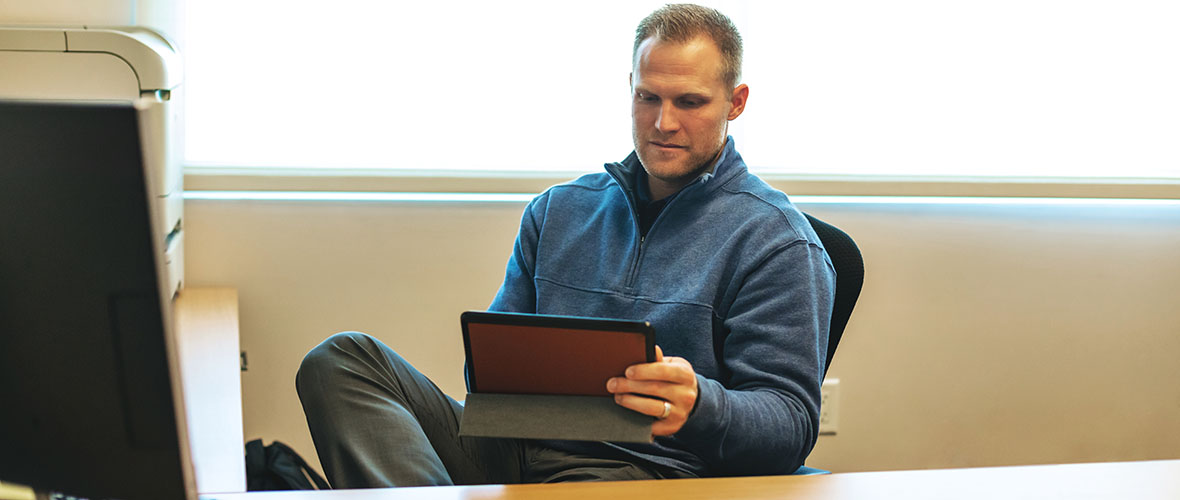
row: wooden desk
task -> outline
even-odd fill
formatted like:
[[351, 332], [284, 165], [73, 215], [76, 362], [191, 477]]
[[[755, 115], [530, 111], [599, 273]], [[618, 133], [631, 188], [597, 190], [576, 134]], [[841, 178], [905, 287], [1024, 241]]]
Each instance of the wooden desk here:
[[486, 486], [258, 493], [202, 496], [203, 500], [562, 500], [584, 499], [621, 500], [627, 499], [660, 500], [777, 499], [804, 500], [848, 500], [879, 499], [900, 500], [993, 499], [1081, 499], [1180, 500], [1180, 460], [1160, 461], [1009, 467], [836, 474], [831, 475], [701, 479], [541, 485]]
[[190, 450], [194, 466], [197, 492], [245, 492], [246, 488], [239, 352], [238, 298], [236, 289], [187, 287], [176, 297], [174, 305], [178, 354], [185, 402]]

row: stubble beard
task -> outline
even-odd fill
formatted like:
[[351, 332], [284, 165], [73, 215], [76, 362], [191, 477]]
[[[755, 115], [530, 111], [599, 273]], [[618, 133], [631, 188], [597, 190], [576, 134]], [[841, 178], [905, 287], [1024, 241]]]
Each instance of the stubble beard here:
[[[724, 135], [718, 149], [710, 153], [702, 154], [690, 154], [682, 161], [665, 171], [653, 171], [653, 166], [661, 163], [651, 158], [645, 158], [649, 156], [644, 152], [638, 132], [633, 130], [633, 140], [636, 153], [645, 171], [650, 178], [654, 177], [667, 184], [682, 187], [711, 169], [725, 147], [727, 140]], [[691, 169], [684, 169], [684, 165], [692, 165]], [[676, 176], [675, 172], [684, 172]], [[673, 174], [670, 178], [667, 174]], [[727, 127], [723, 130], [727, 132]]]

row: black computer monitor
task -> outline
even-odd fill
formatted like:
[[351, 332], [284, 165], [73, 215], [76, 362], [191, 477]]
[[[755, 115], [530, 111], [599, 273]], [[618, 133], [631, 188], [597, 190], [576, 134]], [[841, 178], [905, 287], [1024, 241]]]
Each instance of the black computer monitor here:
[[171, 327], [170, 294], [162, 276], [162, 239], [153, 234], [153, 201], [147, 188], [137, 110], [128, 103], [56, 103], [0, 101], [0, 480], [86, 498], [181, 499], [195, 496], [186, 443]]

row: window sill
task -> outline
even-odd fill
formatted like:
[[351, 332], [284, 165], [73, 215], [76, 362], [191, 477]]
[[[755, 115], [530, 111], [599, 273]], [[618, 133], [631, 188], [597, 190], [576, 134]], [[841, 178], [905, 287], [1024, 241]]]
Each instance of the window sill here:
[[[974, 197], [1104, 198], [1180, 200], [1180, 179], [1120, 178], [1010, 178], [964, 177], [856, 176], [838, 176], [763, 174], [762, 178], [776, 188], [796, 196]], [[436, 193], [538, 193], [551, 186], [574, 178], [581, 174], [570, 172], [479, 172], [397, 171], [228, 168], [188, 167], [185, 171], [185, 189], [192, 191], [295, 191]]]

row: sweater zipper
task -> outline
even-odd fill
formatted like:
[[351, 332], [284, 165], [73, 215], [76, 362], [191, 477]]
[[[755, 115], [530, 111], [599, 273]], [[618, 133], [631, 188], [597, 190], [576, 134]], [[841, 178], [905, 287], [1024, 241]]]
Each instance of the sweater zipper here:
[[624, 286], [629, 289], [632, 288], [637, 275], [641, 258], [643, 253], [644, 245], [646, 238], [645, 236], [640, 236], [639, 241], [638, 248], [631, 265], [631, 270]]
[[635, 232], [639, 239], [636, 252], [632, 257], [627, 279], [624, 283], [624, 287], [630, 288], [634, 282], [637, 272], [644, 245], [646, 238], [641, 233], [637, 203], [633, 193], [624, 187], [626, 185], [614, 171], [607, 169], [608, 174], [612, 177], [621, 188], [628, 203], [628, 208], [632, 218], [633, 225]]
[[639, 239], [636, 252], [632, 259], [627, 279], [624, 285], [627, 289], [631, 288], [635, 280], [638, 270], [641, 257], [642, 256], [646, 237], [641, 234], [641, 230], [637, 209], [632, 202], [630, 208], [635, 229], [637, 235], [639, 235]]
[[[629, 289], [633, 287], [637, 277], [640, 268], [645, 247], [646, 236], [640, 236], [639, 240], [638, 249], [634, 258], [628, 278], [624, 286]], [[683, 192], [676, 194], [674, 198], [670, 200], [661, 211], [648, 230], [648, 234], [651, 234], [675, 203], [682, 197]], [[633, 205], [632, 210], [633, 219], [636, 225], [637, 233], [640, 233], [637, 210]]]

